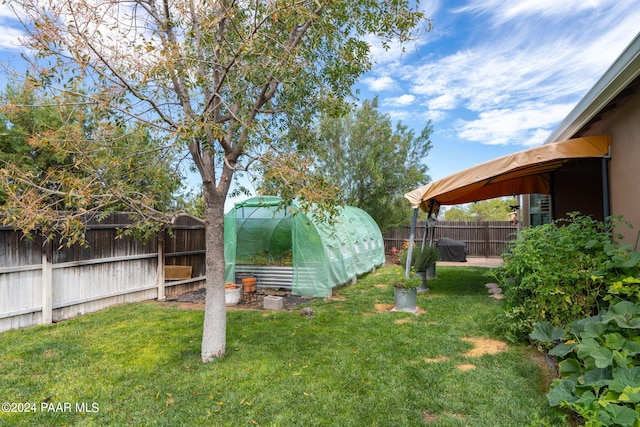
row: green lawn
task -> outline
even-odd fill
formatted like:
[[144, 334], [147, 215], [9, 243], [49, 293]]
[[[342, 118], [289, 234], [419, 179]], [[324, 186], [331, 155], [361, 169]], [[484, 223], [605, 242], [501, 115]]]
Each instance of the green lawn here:
[[[155, 302], [122, 305], [53, 325], [0, 333], [0, 402], [35, 403], [35, 413], [0, 413], [0, 425], [51, 425], [358, 426], [525, 426], [540, 418], [548, 425], [565, 425], [559, 413], [552, 411], [546, 402], [544, 373], [531, 356], [530, 349], [510, 345], [507, 351], [475, 358], [463, 355], [474, 347], [464, 337], [491, 338], [491, 319], [499, 309], [500, 302], [486, 296], [484, 269], [467, 267], [438, 267], [438, 278], [429, 282], [430, 292], [419, 296], [418, 305], [423, 310], [418, 316], [386, 310], [393, 302], [393, 289], [385, 284], [400, 270], [389, 266], [360, 279], [356, 285], [339, 289], [332, 300], [317, 300], [308, 305], [316, 311], [314, 318], [301, 317], [297, 311], [228, 311], [228, 354], [224, 359], [207, 364], [200, 363], [202, 311], [186, 311]], [[475, 369], [461, 370], [462, 364], [475, 365]]]

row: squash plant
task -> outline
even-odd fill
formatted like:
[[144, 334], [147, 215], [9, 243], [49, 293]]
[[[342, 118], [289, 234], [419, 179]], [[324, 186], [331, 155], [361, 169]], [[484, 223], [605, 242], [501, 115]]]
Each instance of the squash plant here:
[[491, 270], [489, 274], [504, 290], [503, 312], [496, 318], [496, 326], [505, 337], [512, 341], [526, 341], [536, 322], [548, 322], [558, 328], [578, 319], [598, 313], [606, 293], [607, 284], [621, 277], [631, 276], [636, 277], [640, 270], [640, 253], [634, 252], [629, 245], [618, 242], [612, 228], [628, 225], [619, 217], [610, 217], [606, 223], [575, 213], [570, 213], [567, 218], [543, 226], [524, 228], [518, 239], [512, 243], [510, 250], [504, 257], [503, 266]]
[[536, 323], [534, 330], [530, 335], [530, 339], [556, 345], [547, 352], [559, 360], [558, 369], [560, 377], [554, 381], [547, 397], [551, 405], [569, 408], [582, 417], [587, 427], [606, 426], [640, 427], [640, 329], [640, 305], [637, 298], [640, 293], [640, 279], [629, 278], [613, 283], [609, 288], [607, 298], [611, 304], [598, 315], [572, 322], [566, 331], [547, 322]]

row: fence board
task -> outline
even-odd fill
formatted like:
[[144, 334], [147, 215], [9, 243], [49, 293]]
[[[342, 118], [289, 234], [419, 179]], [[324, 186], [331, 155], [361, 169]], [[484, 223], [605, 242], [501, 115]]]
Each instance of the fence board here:
[[[445, 237], [465, 242], [467, 246], [467, 256], [498, 257], [507, 249], [509, 242], [515, 239], [517, 234], [517, 228], [509, 221], [437, 221], [434, 236], [434, 243], [441, 238]], [[384, 234], [385, 252], [389, 252], [392, 247], [399, 249], [409, 240], [410, 226], [405, 226], [388, 232]], [[416, 227], [415, 234], [415, 241], [422, 241], [426, 228], [425, 221], [419, 221]]]
[[[144, 241], [122, 234], [121, 230], [130, 222], [126, 214], [113, 214], [100, 223], [88, 222], [86, 234], [87, 246], [60, 246], [58, 241], [52, 242], [53, 251], [49, 257], [43, 256], [43, 239], [37, 236], [29, 239], [20, 233], [6, 227], [0, 227], [0, 331], [59, 321], [104, 308], [117, 303], [140, 301], [162, 297], [165, 290], [168, 296], [201, 287], [204, 283], [205, 268], [204, 227], [199, 221], [187, 217], [179, 219], [173, 229]], [[172, 283], [165, 283], [163, 277], [158, 275], [165, 270], [160, 264], [193, 266], [193, 279]], [[159, 239], [169, 245], [164, 257], [159, 256]], [[49, 270], [50, 281], [43, 275], [43, 271]]]
[[[47, 300], [43, 291], [48, 286], [43, 277], [43, 240], [39, 236], [30, 239], [6, 227], [0, 227], [0, 331], [31, 326], [50, 320], [54, 322], [101, 309], [113, 304], [160, 298], [199, 288], [204, 284], [205, 268], [205, 229], [200, 221], [187, 217], [181, 217], [172, 228], [161, 235], [142, 241], [120, 233], [118, 229], [126, 226], [129, 218], [124, 214], [114, 214], [99, 224], [89, 223], [87, 233], [88, 246], [59, 247], [54, 241], [51, 259], [51, 299]], [[515, 236], [517, 230], [509, 221], [485, 222], [451, 222], [439, 221], [434, 238], [448, 237], [466, 242], [469, 256], [499, 256]], [[161, 275], [166, 265], [192, 267], [192, 279], [166, 283]], [[400, 248], [409, 236], [409, 226], [387, 232], [384, 237], [385, 252], [393, 247]], [[424, 220], [416, 229], [416, 240], [421, 241], [425, 231]], [[50, 319], [42, 310], [50, 307]], [[159, 252], [164, 246], [164, 256]]]

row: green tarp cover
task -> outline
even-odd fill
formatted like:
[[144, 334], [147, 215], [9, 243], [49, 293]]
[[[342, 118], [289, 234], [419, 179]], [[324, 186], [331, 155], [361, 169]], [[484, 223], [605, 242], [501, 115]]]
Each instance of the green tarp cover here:
[[383, 264], [385, 260], [383, 239], [379, 227], [371, 217], [361, 209], [349, 206], [340, 207], [338, 216], [331, 224], [310, 213], [303, 213], [295, 202], [285, 207], [281, 198], [272, 196], [260, 196], [238, 203], [225, 217], [225, 249], [226, 281], [235, 281], [235, 261], [253, 257], [264, 257], [266, 265], [270, 259], [278, 258], [284, 252], [291, 251], [293, 262], [293, 273], [292, 294], [306, 296], [329, 297], [331, 288], [349, 281], [355, 277]]

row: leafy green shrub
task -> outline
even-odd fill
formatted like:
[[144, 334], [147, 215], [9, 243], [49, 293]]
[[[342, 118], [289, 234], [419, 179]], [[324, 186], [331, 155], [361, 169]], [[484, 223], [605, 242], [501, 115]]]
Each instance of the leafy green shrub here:
[[[610, 305], [602, 314], [572, 322], [569, 326], [569, 333], [546, 322], [536, 324], [534, 331], [530, 335], [531, 339], [556, 344], [548, 353], [562, 360], [558, 365], [560, 378], [555, 380], [547, 397], [551, 406], [559, 406], [571, 409], [583, 418], [586, 426], [615, 426], [630, 427], [640, 425], [640, 345], [640, 305], [637, 300], [640, 290], [640, 279], [628, 278], [622, 281], [616, 282], [609, 287]], [[634, 301], [621, 299], [619, 295], [629, 295]]]
[[[580, 318], [597, 313], [599, 304], [604, 296], [604, 285], [625, 272], [638, 272], [638, 254], [630, 251], [628, 246], [614, 243], [612, 234], [604, 223], [576, 213], [571, 213], [568, 220], [561, 220], [545, 225], [523, 229], [519, 238], [512, 245], [509, 253], [505, 255], [503, 265], [489, 273], [504, 290], [504, 310], [497, 320], [497, 326], [510, 341], [526, 341], [535, 323], [546, 321], [555, 326], [560, 327]], [[610, 220], [612, 225], [621, 223], [619, 218]]]
[[[412, 256], [411, 269], [416, 272], [425, 272], [433, 264], [438, 260], [438, 252], [437, 247], [427, 245], [423, 248], [419, 245], [415, 245], [412, 250]], [[399, 255], [400, 261], [402, 266], [406, 266], [407, 250], [403, 250]]]
[[262, 252], [258, 254], [241, 256], [237, 257], [236, 263], [242, 265], [271, 266], [293, 266], [293, 256], [291, 250], [284, 250], [286, 251], [272, 252]]
[[393, 279], [390, 283], [392, 287], [402, 289], [415, 289], [419, 287], [421, 283], [421, 279], [417, 277], [405, 278], [404, 276], [400, 276]]

